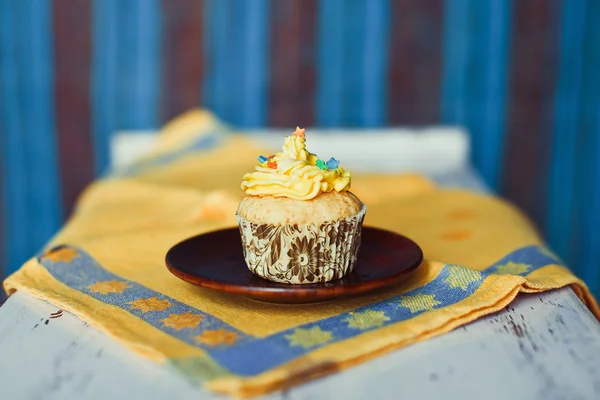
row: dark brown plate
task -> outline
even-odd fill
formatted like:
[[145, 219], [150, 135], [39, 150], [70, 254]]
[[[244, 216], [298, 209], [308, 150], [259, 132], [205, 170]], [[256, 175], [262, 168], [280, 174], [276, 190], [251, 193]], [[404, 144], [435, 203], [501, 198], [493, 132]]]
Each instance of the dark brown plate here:
[[211, 232], [190, 238], [179, 243], [170, 249], [166, 256], [167, 267], [174, 275], [189, 283], [229, 293], [237, 294], [263, 301], [281, 303], [306, 303], [319, 302], [339, 297], [354, 296], [374, 291], [397, 283], [406, 279], [421, 265], [423, 257], [420, 247], [410, 239], [395, 233], [375, 228], [364, 227], [362, 233], [362, 242], [354, 272], [341, 279], [325, 283], [296, 285], [271, 282], [256, 276], [249, 270], [243, 258], [239, 229], [233, 228]]

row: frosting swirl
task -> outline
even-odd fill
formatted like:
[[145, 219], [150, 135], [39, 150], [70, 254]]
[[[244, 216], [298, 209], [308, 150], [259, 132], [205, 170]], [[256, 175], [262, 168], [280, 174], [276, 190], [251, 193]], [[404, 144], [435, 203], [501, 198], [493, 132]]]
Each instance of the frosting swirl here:
[[246, 173], [243, 177], [241, 188], [247, 195], [263, 196], [284, 197], [301, 200], [309, 200], [322, 193], [334, 190], [339, 192], [346, 191], [350, 188], [351, 178], [351, 173], [339, 166], [339, 162], [333, 158], [326, 162], [320, 159], [314, 154], [306, 150], [304, 129], [297, 127], [292, 135], [285, 137], [282, 151], [268, 157], [260, 156], [254, 172]]

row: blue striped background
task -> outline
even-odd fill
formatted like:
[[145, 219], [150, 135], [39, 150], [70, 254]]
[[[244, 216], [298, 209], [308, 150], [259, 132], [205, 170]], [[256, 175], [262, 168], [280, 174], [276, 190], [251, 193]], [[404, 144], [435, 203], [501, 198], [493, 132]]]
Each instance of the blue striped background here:
[[574, 216], [573, 197], [576, 178], [575, 171], [576, 145], [579, 134], [579, 116], [580, 94], [582, 86], [582, 67], [584, 55], [584, 41], [586, 4], [585, 0], [567, 1], [563, 3], [561, 27], [559, 74], [556, 90], [555, 100], [554, 127], [552, 147], [552, 162], [550, 174], [548, 238], [558, 253], [569, 259], [572, 255], [570, 251], [570, 243], [573, 233], [572, 221]]
[[468, 25], [469, 17], [469, 0], [445, 0], [444, 42], [443, 73], [441, 105], [441, 123], [455, 125], [462, 125], [466, 124], [467, 104], [467, 86], [469, 47], [468, 41], [469, 37]]
[[[61, 185], [58, 168], [55, 111], [52, 4], [50, 0], [0, 0], [0, 112], [2, 191], [4, 246], [2, 262], [10, 272], [41, 246], [61, 224]], [[600, 4], [587, 0], [565, 0], [538, 4], [553, 8], [560, 21], [556, 44], [558, 77], [554, 83], [552, 129], [537, 135], [547, 137], [552, 149], [538, 149], [552, 154], [552, 166], [538, 177], [545, 192], [541, 224], [552, 247], [598, 292], [600, 288], [600, 125]], [[440, 119], [428, 122], [466, 125], [472, 136], [472, 161], [492, 188], [500, 192], [504, 169], [512, 160], [506, 149], [510, 78], [515, 44], [515, 1], [427, 0], [424, 4], [444, 4], [441, 80], [437, 95]], [[161, 100], [167, 95], [162, 84], [164, 56], [163, 8], [177, 6], [161, 0], [88, 0], [93, 3], [90, 87], [92, 132], [84, 132], [93, 139], [95, 173], [102, 174], [109, 164], [109, 139], [114, 130], [157, 128], [163, 121], [159, 120]], [[390, 121], [389, 92], [390, 54], [394, 54], [390, 38], [395, 19], [392, 9], [410, 11], [410, 3], [389, 0], [314, 0], [317, 14], [314, 19], [315, 43], [297, 47], [313, 51], [299, 58], [315, 64], [314, 123], [321, 126], [384, 126]], [[203, 55], [202, 85], [197, 88], [202, 104], [227, 121], [245, 127], [264, 126], [277, 99], [269, 98], [272, 52], [273, 0], [203, 0], [202, 17], [203, 42], [186, 50]], [[412, 31], [403, 31], [407, 41], [419, 33], [417, 20]], [[408, 53], [404, 62], [411, 63]]]
[[[574, 141], [576, 156], [573, 198], [571, 203], [574, 211], [571, 222], [572, 228], [570, 232], [571, 237], [568, 250], [564, 254], [570, 259], [578, 274], [587, 282], [596, 293], [600, 293], [600, 132], [600, 2], [594, 1], [588, 1], [588, 7], [585, 11], [586, 18], [583, 35], [585, 39], [582, 51], [580, 86], [579, 98], [577, 99], [579, 122], [576, 126], [577, 137]], [[559, 230], [553, 234], [560, 240], [561, 234], [565, 237], [565, 233]], [[562, 137], [566, 142], [570, 139]], [[563, 202], [562, 209], [566, 208]]]
[[484, 62], [481, 67], [483, 78], [481, 108], [477, 107], [475, 101], [471, 106], [470, 111], [478, 114], [478, 120], [472, 124], [473, 146], [473, 162], [478, 169], [492, 187], [498, 187], [503, 159], [503, 138], [505, 125], [507, 94], [507, 74], [510, 34], [511, 1], [492, 1], [488, 2], [476, 2], [481, 24], [484, 28], [482, 33], [477, 32], [473, 36], [484, 40], [476, 48], [483, 50], [478, 58]]
[[344, 29], [345, 17], [343, 13], [345, 2], [341, 0], [319, 1], [318, 20], [318, 41], [317, 68], [319, 72], [317, 76], [316, 115], [316, 121], [317, 125], [325, 127], [338, 126], [342, 124], [342, 112], [344, 76]]
[[35, 1], [31, 0], [15, 1], [3, 0], [0, 4], [0, 55], [2, 87], [1, 95], [2, 153], [4, 175], [3, 179], [4, 209], [2, 216], [5, 235], [2, 257], [9, 270], [14, 269], [29, 255], [34, 254], [43, 243], [59, 228], [62, 218], [54, 115], [52, 31], [49, 0]]
[[[242, 66], [243, 78], [241, 101], [242, 99], [240, 123], [249, 127], [257, 127], [264, 126], [267, 120], [267, 111], [268, 101], [267, 94], [269, 69], [268, 60], [269, 20], [269, 12], [270, 0], [256, 0], [252, 3], [242, 2], [243, 12], [243, 40], [241, 58], [238, 62]], [[232, 95], [236, 95], [235, 91], [230, 91]]]
[[389, 52], [395, 51], [390, 46], [389, 41], [390, 25], [392, 21], [389, 0], [365, 0], [364, 21], [364, 31], [361, 36], [364, 36], [363, 53], [357, 59], [361, 64], [361, 74], [362, 92], [360, 98], [360, 126], [379, 126], [384, 125], [387, 117], [387, 105], [388, 95], [386, 82], [388, 58]]
[[117, 22], [118, 12], [118, 0], [94, 0], [93, 19], [93, 40], [92, 87], [93, 125], [92, 136], [95, 154], [95, 169], [97, 174], [102, 174], [109, 164], [109, 138], [118, 126], [116, 118], [117, 78], [118, 40]]
[[388, 53], [395, 50], [389, 48], [390, 7], [389, 0], [358, 0], [353, 2], [333, 0], [319, 2], [318, 27], [318, 45], [317, 124], [321, 126], [380, 126], [385, 124], [387, 92], [386, 87]]
[[117, 62], [120, 63], [117, 74], [117, 96], [118, 126], [125, 129], [134, 129], [155, 128], [159, 127], [159, 115], [160, 61], [161, 38], [160, 33], [160, 0], [131, 0], [117, 2], [118, 37], [120, 38], [117, 49]]
[[510, 34], [511, 1], [484, 2], [473, 0], [446, 0], [446, 8], [444, 59], [445, 63], [442, 93], [442, 120], [449, 124], [467, 125], [471, 134], [474, 164], [492, 188], [498, 188], [503, 159], [503, 137], [504, 133], [507, 87], [507, 74]]
[[203, 97], [205, 106], [227, 121], [234, 121], [241, 124], [242, 106], [242, 98], [240, 94], [240, 88], [242, 84], [244, 64], [242, 48], [243, 38], [242, 24], [246, 22], [239, 0], [206, 0], [204, 21], [205, 27], [205, 47], [206, 69], [205, 73]]

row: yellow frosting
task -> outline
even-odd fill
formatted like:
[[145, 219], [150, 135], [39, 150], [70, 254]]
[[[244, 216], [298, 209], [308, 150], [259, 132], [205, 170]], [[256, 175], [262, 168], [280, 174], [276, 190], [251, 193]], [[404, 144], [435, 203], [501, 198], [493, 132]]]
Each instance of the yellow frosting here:
[[306, 151], [304, 129], [297, 128], [292, 135], [285, 137], [282, 152], [277, 153], [267, 160], [259, 160], [254, 172], [244, 174], [241, 189], [248, 195], [263, 196], [286, 197], [301, 200], [309, 200], [324, 192], [336, 191], [341, 192], [350, 189], [351, 173], [338, 166], [334, 169], [320, 168], [317, 164], [324, 166], [325, 162], [318, 159], [316, 155]]

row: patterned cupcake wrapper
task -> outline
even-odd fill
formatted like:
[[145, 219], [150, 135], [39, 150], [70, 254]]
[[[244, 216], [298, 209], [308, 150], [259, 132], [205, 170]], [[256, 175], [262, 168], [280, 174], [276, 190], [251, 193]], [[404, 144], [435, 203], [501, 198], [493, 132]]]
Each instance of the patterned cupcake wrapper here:
[[356, 262], [360, 246], [362, 225], [366, 212], [365, 204], [357, 214], [343, 219], [316, 224], [290, 225], [256, 224], [236, 215], [241, 235], [244, 258], [250, 270], [259, 277], [277, 282], [295, 284], [306, 284], [330, 281], [341, 278], [352, 271]]

